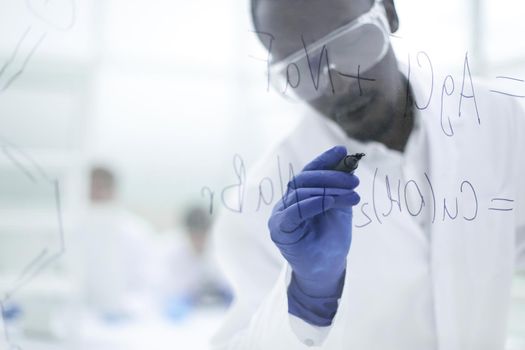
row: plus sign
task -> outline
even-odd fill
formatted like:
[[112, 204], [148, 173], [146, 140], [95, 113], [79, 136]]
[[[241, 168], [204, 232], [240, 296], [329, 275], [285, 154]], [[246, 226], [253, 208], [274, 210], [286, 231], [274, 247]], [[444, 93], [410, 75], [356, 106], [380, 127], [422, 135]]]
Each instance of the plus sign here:
[[357, 79], [360, 95], [361, 97], [362, 93], [361, 80], [368, 81], [374, 81], [377, 79], [362, 77], [360, 73], [360, 65], [358, 65], [357, 74], [357, 76], [355, 75], [338, 72], [338, 74], [345, 77]]

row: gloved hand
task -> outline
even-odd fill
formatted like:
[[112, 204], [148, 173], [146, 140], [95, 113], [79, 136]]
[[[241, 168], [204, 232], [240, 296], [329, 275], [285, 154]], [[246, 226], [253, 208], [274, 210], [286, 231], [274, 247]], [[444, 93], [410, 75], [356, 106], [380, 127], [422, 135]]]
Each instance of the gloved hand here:
[[329, 326], [337, 310], [337, 301], [341, 296], [344, 280], [347, 255], [351, 244], [352, 222], [352, 206], [357, 204], [360, 198], [354, 190], [360, 180], [353, 174], [331, 170], [347, 153], [345, 147], [337, 146], [322, 154], [305, 166], [302, 172], [295, 176], [288, 184], [287, 194], [275, 205], [268, 224], [272, 239], [292, 268], [292, 277], [288, 290], [288, 312], [310, 323], [319, 326]]

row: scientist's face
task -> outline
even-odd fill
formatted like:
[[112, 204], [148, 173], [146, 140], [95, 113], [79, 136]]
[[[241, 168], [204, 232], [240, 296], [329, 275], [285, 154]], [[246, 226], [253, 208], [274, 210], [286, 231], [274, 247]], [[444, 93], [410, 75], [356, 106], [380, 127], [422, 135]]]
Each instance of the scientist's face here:
[[[386, 55], [370, 69], [360, 73], [362, 77], [374, 81], [361, 79], [359, 87], [357, 79], [346, 77], [337, 73], [331, 75], [335, 92], [329, 86], [322, 94], [307, 102], [322, 114], [338, 123], [348, 135], [360, 140], [379, 140], [392, 125], [394, 118], [399, 115], [401, 101], [404, 95], [404, 79], [398, 68], [397, 62], [389, 43]], [[369, 11], [374, 4], [372, 0], [253, 0], [254, 21], [257, 31], [271, 33], [274, 37], [271, 49], [272, 59], [278, 61], [304, 48], [301, 37], [305, 40], [306, 45], [312, 43]], [[391, 31], [397, 31], [398, 22], [393, 0], [383, 0]]]

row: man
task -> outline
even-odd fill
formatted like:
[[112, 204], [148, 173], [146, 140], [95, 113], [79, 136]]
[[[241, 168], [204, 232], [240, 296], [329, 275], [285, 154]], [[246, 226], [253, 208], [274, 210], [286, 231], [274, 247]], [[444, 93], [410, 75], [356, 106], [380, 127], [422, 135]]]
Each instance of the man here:
[[[180, 317], [180, 306], [188, 306], [197, 307], [210, 304], [225, 305], [231, 301], [231, 296], [223, 277], [219, 270], [210, 250], [210, 238], [211, 218], [207, 211], [199, 206], [190, 206], [185, 212], [183, 231], [171, 229], [161, 235], [157, 241], [156, 253], [159, 264], [156, 281], [156, 288], [164, 306], [166, 306], [168, 313], [177, 308], [172, 316]], [[183, 308], [187, 311], [192, 311], [188, 308]]]
[[[398, 22], [393, 0], [324, 0], [253, 0], [253, 22], [262, 42], [271, 50], [270, 79], [281, 82], [277, 89], [289, 97], [301, 98], [311, 109], [298, 125], [247, 178], [245, 209], [255, 203], [256, 210], [223, 214], [215, 227], [215, 241], [226, 273], [232, 283], [236, 298], [223, 327], [213, 340], [215, 348], [248, 349], [302, 349], [314, 345], [327, 349], [503, 349], [510, 287], [515, 267], [525, 265], [524, 161], [515, 152], [524, 149], [525, 117], [512, 99], [495, 96], [472, 82], [467, 56], [462, 80], [444, 76], [440, 96], [432, 96], [421, 75], [415, 77], [396, 59], [387, 35], [397, 30]], [[263, 180], [290, 169], [298, 169], [274, 207], [259, 205], [267, 202]], [[348, 153], [365, 152], [356, 175], [331, 170]]]
[[134, 214], [125, 210], [119, 200], [118, 191], [118, 181], [112, 170], [104, 166], [94, 166], [90, 171], [90, 181], [89, 188], [90, 204], [86, 211], [85, 215], [79, 223], [78, 235], [75, 248], [78, 252], [75, 256], [81, 278], [83, 297], [86, 304], [99, 315], [113, 320], [138, 315], [149, 305], [150, 294], [148, 273], [150, 268], [151, 254], [151, 242], [154, 233], [153, 229], [148, 222]]

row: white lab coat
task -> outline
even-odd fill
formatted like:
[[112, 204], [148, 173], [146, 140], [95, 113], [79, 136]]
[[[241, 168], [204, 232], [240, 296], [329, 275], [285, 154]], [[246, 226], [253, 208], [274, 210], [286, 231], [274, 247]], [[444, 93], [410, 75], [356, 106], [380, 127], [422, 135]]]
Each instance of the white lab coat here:
[[227, 285], [210, 249], [209, 242], [206, 242], [203, 253], [199, 254], [195, 251], [191, 243], [190, 239], [185, 232], [178, 232], [174, 230], [170, 230], [160, 235], [156, 242], [155, 248], [156, 256], [156, 271], [151, 271], [154, 275], [156, 294], [163, 299], [174, 297], [180, 297], [199, 296], [197, 294], [213, 287], [227, 289]]
[[[431, 278], [430, 307], [436, 349], [452, 350], [503, 349], [506, 337], [506, 323], [512, 278], [517, 266], [525, 267], [525, 160], [525, 116], [513, 98], [490, 92], [488, 87], [475, 83], [475, 91], [480, 123], [472, 99], [463, 98], [461, 118], [458, 113], [462, 79], [455, 81], [455, 94], [444, 97], [444, 130], [450, 134], [447, 115], [454, 131], [454, 136], [447, 136], [441, 126], [441, 81], [436, 77], [433, 97], [429, 107], [419, 113], [420, 134], [427, 146], [424, 169], [411, 169], [415, 164], [404, 164], [406, 172], [419, 173], [418, 186], [425, 189], [424, 223], [407, 215], [406, 202], [414, 214], [419, 206], [412, 187], [408, 194], [402, 214], [395, 207], [389, 218], [381, 215], [388, 210], [388, 201], [371, 198], [385, 191], [384, 174], [373, 182], [376, 166], [369, 156], [363, 159], [356, 173], [362, 182], [357, 190], [361, 196], [361, 203], [354, 208], [353, 239], [348, 258], [346, 280], [338, 311], [322, 343], [322, 349], [359, 349], [422, 350], [411, 343], [410, 330], [403, 329], [406, 310], [397, 305], [405, 305], [411, 276], [418, 269], [413, 258], [426, 253], [428, 263], [420, 269], [428, 269]], [[346, 144], [350, 152], [381, 152], [382, 145], [374, 142], [364, 144], [348, 139], [335, 124], [311, 111], [298, 122], [292, 132], [248, 174], [242, 213], [224, 210], [215, 227], [214, 240], [221, 264], [232, 284], [236, 298], [223, 325], [212, 341], [213, 348], [221, 349], [306, 349], [304, 329], [297, 331], [287, 310], [287, 289], [289, 268], [270, 238], [267, 223], [273, 204], [282, 196], [277, 163], [279, 159], [284, 187], [288, 180], [288, 163], [292, 163], [296, 173], [315, 156], [337, 144]], [[419, 106], [424, 105], [429, 95], [429, 88], [413, 77], [412, 87]], [[271, 186], [265, 177], [272, 178], [274, 194], [271, 206], [258, 199], [262, 190], [268, 202]], [[396, 234], [415, 235], [410, 242], [396, 239]], [[435, 197], [430, 196], [424, 173], [430, 178]], [[400, 191], [413, 178], [407, 173]], [[456, 220], [449, 217], [455, 215], [455, 197], [459, 208]], [[310, 327], [311, 337], [316, 338], [316, 328]], [[448, 209], [443, 220], [444, 198]], [[511, 209], [507, 211], [497, 211], [488, 208]]]
[[81, 221], [75, 246], [78, 272], [81, 279], [83, 297], [88, 306], [99, 312], [106, 313], [132, 313], [143, 307], [136, 305], [148, 303], [149, 281], [147, 277], [152, 253], [152, 239], [154, 232], [150, 224], [143, 219], [114, 203], [94, 205], [87, 211], [85, 218]]

